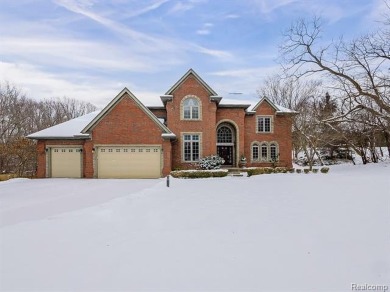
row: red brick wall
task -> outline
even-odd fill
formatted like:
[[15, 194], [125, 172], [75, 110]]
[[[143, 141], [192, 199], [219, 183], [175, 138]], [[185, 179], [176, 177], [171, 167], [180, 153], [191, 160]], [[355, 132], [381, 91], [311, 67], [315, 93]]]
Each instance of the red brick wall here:
[[153, 108], [149, 108], [152, 113], [157, 117], [160, 118], [164, 118], [166, 121], [167, 115], [166, 109], [159, 109]]
[[[278, 143], [279, 147], [279, 161], [278, 166], [292, 167], [292, 142], [291, 129], [292, 125], [290, 116], [286, 115], [275, 115], [275, 110], [266, 102], [262, 102], [256, 111], [256, 114], [252, 115], [247, 115], [245, 119], [245, 154], [248, 163], [247, 166], [271, 166], [271, 163], [251, 163], [251, 143], [254, 141], [262, 142], [264, 141], [269, 142], [274, 141]], [[273, 133], [256, 133], [257, 119], [255, 118], [259, 115], [272, 115], [274, 124]]]
[[92, 139], [94, 144], [157, 144], [161, 145], [163, 140], [161, 137], [162, 131], [152, 119], [146, 115], [146, 113], [131, 99], [126, 96], [120, 100], [104, 118], [100, 120], [98, 124], [92, 129]]
[[[215, 133], [216, 129], [216, 103], [211, 101], [209, 92], [205, 89], [203, 85], [196, 80], [192, 75], [189, 75], [177, 89], [173, 93], [173, 97], [172, 101], [167, 102], [166, 108], [167, 110], [167, 126], [177, 136], [177, 140], [172, 145], [172, 164], [173, 169], [177, 168], [184, 169], [194, 167], [191, 163], [182, 162], [182, 140], [181, 133], [186, 132], [202, 132], [202, 143], [201, 156], [216, 154], [216, 137]], [[202, 112], [201, 120], [192, 121], [190, 120], [181, 120], [180, 118], [181, 100], [188, 95], [194, 95], [199, 98], [201, 102]]]
[[[160, 127], [130, 98], [126, 94], [112, 109], [106, 116], [102, 118], [92, 131], [92, 144], [114, 144], [119, 145], [132, 144], [155, 145], [160, 145], [164, 148], [169, 148], [161, 137], [162, 131]], [[164, 166], [163, 173], [167, 173], [167, 167], [165, 164], [170, 165], [170, 151], [163, 150], [164, 159]], [[86, 164], [90, 166], [94, 160], [87, 159]], [[88, 177], [93, 173], [93, 169], [88, 168]]]

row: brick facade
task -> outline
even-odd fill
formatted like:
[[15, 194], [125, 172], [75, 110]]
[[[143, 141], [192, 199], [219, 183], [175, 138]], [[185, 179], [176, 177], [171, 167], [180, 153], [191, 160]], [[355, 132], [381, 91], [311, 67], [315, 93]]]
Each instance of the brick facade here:
[[[291, 112], [281, 111], [274, 105], [266, 99], [259, 103], [252, 111], [248, 111], [249, 105], [225, 105], [220, 103], [221, 99], [193, 70], [189, 70], [162, 98], [163, 106], [145, 108], [129, 91], [124, 91], [122, 95], [118, 95], [100, 114], [94, 124], [87, 128], [86, 134], [90, 137], [77, 140], [76, 138], [59, 140], [49, 139], [39, 139], [31, 134], [32, 138], [38, 139], [38, 177], [47, 177], [46, 169], [47, 159], [46, 149], [51, 146], [70, 145], [81, 145], [83, 150], [82, 155], [83, 177], [88, 178], [96, 177], [96, 157], [95, 148], [101, 145], [159, 145], [162, 150], [162, 164], [161, 175], [166, 177], [172, 169], [186, 169], [194, 167], [194, 161], [185, 161], [183, 135], [196, 135], [199, 139], [199, 157], [222, 153], [229, 156], [230, 166], [235, 167], [239, 166], [240, 157], [244, 155], [247, 159], [247, 166], [269, 166], [275, 164], [269, 161], [253, 159], [253, 145], [277, 145], [277, 165], [291, 167], [292, 161]], [[184, 103], [187, 97], [198, 103], [198, 116], [194, 119], [184, 118]], [[268, 133], [258, 133], [258, 116], [272, 117], [272, 131]], [[221, 143], [217, 137], [217, 130], [224, 125], [233, 135], [231, 143]]]

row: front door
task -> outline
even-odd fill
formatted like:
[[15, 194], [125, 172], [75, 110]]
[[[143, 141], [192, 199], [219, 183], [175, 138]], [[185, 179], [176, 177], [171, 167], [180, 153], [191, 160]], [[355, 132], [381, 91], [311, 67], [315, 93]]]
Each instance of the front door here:
[[233, 165], [233, 146], [217, 146], [217, 154], [225, 160], [224, 164], [222, 165]]

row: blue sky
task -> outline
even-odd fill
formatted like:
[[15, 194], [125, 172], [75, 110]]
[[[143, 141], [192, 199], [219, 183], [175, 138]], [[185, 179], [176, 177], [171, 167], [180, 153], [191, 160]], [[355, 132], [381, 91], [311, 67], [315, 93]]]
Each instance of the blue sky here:
[[[225, 101], [235, 99], [241, 102], [256, 102], [256, 91], [264, 78], [280, 71], [276, 60], [283, 33], [298, 18], [310, 18], [315, 15], [321, 16], [324, 24], [324, 35], [322, 39], [325, 43], [342, 35], [348, 39], [375, 28], [385, 9], [383, 0], [182, 0], [114, 0], [110, 1], [78, 0], [0, 0], [0, 81], [8, 81], [18, 86], [30, 97], [35, 99], [66, 96], [90, 102], [101, 108], [126, 87], [147, 105], [160, 105], [160, 98], [189, 68], [193, 68]], [[238, 91], [241, 95], [231, 95]]]

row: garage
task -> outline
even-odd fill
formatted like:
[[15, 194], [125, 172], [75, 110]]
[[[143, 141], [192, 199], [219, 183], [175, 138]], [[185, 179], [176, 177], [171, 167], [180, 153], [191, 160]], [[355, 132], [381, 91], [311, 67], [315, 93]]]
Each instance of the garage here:
[[56, 178], [82, 178], [82, 151], [81, 147], [51, 147], [51, 177]]
[[97, 160], [98, 170], [98, 178], [157, 178], [161, 177], [161, 146], [123, 146], [119, 147], [103, 146], [97, 148], [98, 150]]

